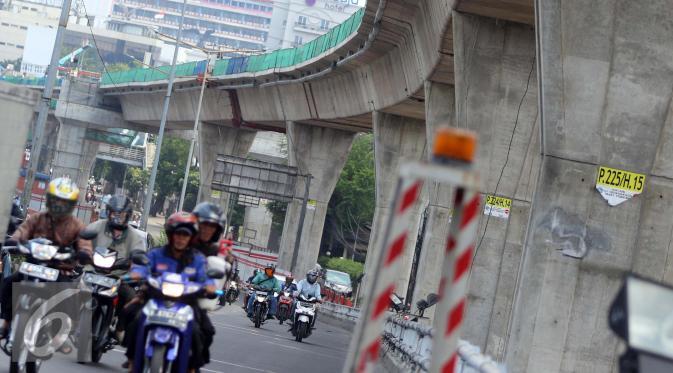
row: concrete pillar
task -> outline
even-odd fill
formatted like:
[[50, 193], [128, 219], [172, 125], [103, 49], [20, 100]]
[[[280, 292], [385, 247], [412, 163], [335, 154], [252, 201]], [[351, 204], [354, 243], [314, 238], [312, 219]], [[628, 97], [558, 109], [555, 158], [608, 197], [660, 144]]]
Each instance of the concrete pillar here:
[[[379, 258], [386, 222], [390, 213], [397, 181], [399, 165], [404, 162], [421, 160], [424, 156], [426, 148], [425, 126], [423, 121], [380, 112], [375, 112], [373, 116], [376, 183], [376, 205], [365, 267], [365, 275], [362, 289], [367, 289], [376, 262]], [[421, 195], [420, 201], [413, 208], [410, 232], [401, 264], [399, 276], [396, 282], [396, 293], [402, 297], [406, 296], [413, 257], [417, 239], [417, 234], [424, 197]]]
[[77, 185], [81, 189], [80, 198], [80, 203], [84, 200], [88, 179], [94, 164], [99, 143], [85, 139], [86, 127], [73, 125], [63, 121], [60, 125], [52, 167], [52, 179], [65, 176], [70, 177]]
[[[279, 267], [286, 270], [291, 270], [297, 278], [303, 276], [307, 271], [314, 267], [317, 262], [327, 208], [328, 203], [347, 158], [356, 133], [352, 132], [320, 127], [294, 122], [288, 122], [287, 130], [289, 153], [289, 165], [298, 167], [300, 173], [312, 175], [309, 192], [309, 199], [316, 202], [307, 208], [296, 266], [291, 268], [292, 259], [302, 203], [296, 199], [288, 205], [280, 248]], [[303, 195], [306, 186], [302, 180], [297, 186], [298, 195]]]
[[7, 83], [0, 82], [0, 111], [3, 115], [3, 134], [0, 138], [0, 156], [2, 160], [0, 164], [0, 236], [4, 238], [8, 226], [12, 199], [15, 194], [20, 165], [24, 155], [25, 143], [33, 116], [34, 108], [39, 98], [39, 92], [26, 88]]
[[232, 155], [239, 157], [246, 157], [256, 135], [256, 131], [227, 127], [209, 123], [202, 122], [200, 127], [198, 153], [199, 154], [201, 191], [199, 197], [199, 201], [210, 201], [219, 204], [226, 214], [229, 204], [229, 194], [224, 192], [220, 193], [220, 198], [214, 198], [212, 195], [213, 192], [211, 188], [215, 164], [218, 154]]
[[[452, 192], [452, 187], [447, 185], [441, 185], [437, 183], [425, 183], [428, 191], [428, 200], [427, 219], [417, 273], [413, 299], [413, 303], [426, 298], [431, 293], [438, 293], [441, 268], [444, 256], [449, 227], [451, 213], [450, 209]], [[440, 126], [455, 126], [455, 91], [454, 86], [427, 81], [425, 85], [426, 141], [430, 150], [433, 142], [435, 130]], [[435, 306], [425, 311], [425, 316], [432, 320]], [[432, 154], [428, 150], [427, 155], [428, 160], [432, 159]]]
[[[673, 285], [671, 234], [673, 226], [673, 75], [671, 25], [673, 2], [669, 0], [638, 2], [623, 0], [583, 0], [570, 2], [559, 0], [541, 0], [537, 2], [541, 89], [541, 105], [544, 160], [524, 256], [516, 289], [516, 301], [508, 339], [505, 360], [510, 371], [579, 372], [614, 372], [623, 347], [608, 327], [607, 311], [626, 271], [631, 270]], [[647, 175], [643, 194], [614, 207], [609, 206], [595, 189], [598, 166], [607, 166]], [[572, 251], [584, 254], [578, 258], [562, 255]]]
[[453, 21], [455, 60], [456, 127], [473, 129], [479, 137], [476, 165], [482, 181], [482, 193], [513, 199], [509, 218], [488, 217], [480, 213], [481, 217], [474, 262], [471, 270], [466, 317], [462, 337], [480, 347], [497, 360], [502, 358], [507, 334], [519, 268], [539, 162], [539, 147], [537, 127], [537, 90], [535, 66], [535, 32], [530, 26], [454, 12]]

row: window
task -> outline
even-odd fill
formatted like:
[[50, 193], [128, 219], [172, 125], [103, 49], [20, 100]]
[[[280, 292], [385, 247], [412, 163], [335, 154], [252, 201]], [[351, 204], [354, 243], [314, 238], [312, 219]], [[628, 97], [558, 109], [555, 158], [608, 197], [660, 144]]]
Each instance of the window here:
[[327, 20], [321, 20], [320, 30], [328, 30], [329, 28], [329, 21]]
[[297, 24], [306, 26], [307, 21], [307, 17], [303, 16], [299, 16], [298, 19]]
[[20, 45], [16, 45], [17, 48], [20, 49], [24, 49], [24, 46]]
[[295, 47], [296, 46], [301, 45], [303, 42], [303, 38], [301, 36], [295, 35], [294, 40]]
[[4, 22], [0, 24], [3, 26], [9, 27], [9, 24], [8, 23], [4, 23]]
[[0, 45], [5, 45], [5, 42], [0, 42]]
[[21, 26], [20, 29], [23, 30], [27, 30], [27, 27], [25, 26]]

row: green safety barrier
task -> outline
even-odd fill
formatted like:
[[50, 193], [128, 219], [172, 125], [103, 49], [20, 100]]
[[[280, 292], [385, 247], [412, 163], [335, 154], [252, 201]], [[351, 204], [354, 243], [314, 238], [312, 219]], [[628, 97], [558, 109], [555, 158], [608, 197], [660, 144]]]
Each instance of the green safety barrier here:
[[[344, 22], [336, 26], [325, 34], [307, 43], [295, 48], [283, 49], [263, 54], [247, 57], [247, 63], [240, 63], [230, 66], [230, 58], [217, 60], [214, 65], [212, 74], [216, 77], [247, 72], [253, 73], [280, 68], [287, 68], [310, 60], [338, 46], [358, 30], [361, 25], [366, 10], [362, 8], [356, 12]], [[102, 74], [100, 86], [105, 86], [135, 82], [147, 82], [167, 80], [170, 70], [170, 66], [162, 66], [155, 69], [151, 68], [141, 68], [106, 74]], [[176, 77], [185, 77], [197, 75], [198, 61], [176, 65]]]

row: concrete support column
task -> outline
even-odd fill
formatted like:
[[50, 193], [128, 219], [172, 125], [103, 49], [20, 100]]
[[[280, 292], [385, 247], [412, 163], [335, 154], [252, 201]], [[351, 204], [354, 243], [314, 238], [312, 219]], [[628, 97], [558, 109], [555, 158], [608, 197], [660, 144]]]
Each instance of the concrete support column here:
[[229, 204], [229, 194], [224, 192], [220, 193], [220, 198], [213, 198], [211, 188], [215, 164], [218, 154], [232, 155], [239, 157], [246, 157], [257, 132], [255, 131], [222, 126], [214, 124], [202, 122], [200, 126], [198, 150], [199, 152], [201, 192], [199, 196], [199, 202], [210, 201], [219, 204], [226, 214]]
[[[614, 372], [623, 345], [608, 327], [608, 310], [626, 271], [630, 270], [673, 285], [673, 248], [670, 243], [673, 230], [673, 81], [672, 37], [673, 2], [669, 0], [632, 1], [624, 0], [539, 0], [536, 4], [539, 55], [543, 150], [545, 154], [519, 278], [505, 359], [509, 370], [519, 372]], [[617, 206], [610, 207], [594, 187], [600, 165], [647, 175], [643, 193]]]
[[476, 164], [482, 183], [482, 193], [504, 197], [513, 200], [509, 218], [488, 217], [480, 211], [481, 217], [470, 280], [463, 338], [475, 344], [497, 360], [502, 358], [508, 333], [518, 269], [520, 264], [539, 162], [539, 135], [537, 131], [537, 86], [535, 66], [535, 34], [531, 26], [454, 12], [453, 27], [455, 58], [456, 126], [477, 131], [479, 143]]
[[[451, 213], [450, 209], [452, 192], [452, 186], [435, 183], [425, 183], [428, 191], [428, 200], [427, 219], [417, 273], [413, 299], [413, 303], [425, 298], [431, 293], [438, 293], [441, 268], [444, 256], [449, 227]], [[426, 139], [430, 150], [436, 129], [440, 126], [455, 126], [455, 91], [454, 86], [427, 81], [425, 87]], [[433, 318], [435, 306], [426, 311], [425, 316]], [[432, 157], [431, 150], [426, 153], [429, 161]]]
[[96, 159], [99, 144], [85, 139], [86, 127], [73, 125], [63, 121], [60, 126], [56, 143], [56, 149], [52, 166], [52, 179], [65, 176], [70, 177], [77, 185], [81, 190], [79, 203], [84, 199], [89, 177]]
[[[309, 192], [309, 198], [315, 202], [315, 206], [309, 206], [306, 212], [296, 265], [293, 269], [291, 266], [302, 203], [296, 199], [288, 205], [280, 248], [279, 265], [281, 269], [290, 270], [298, 277], [304, 276], [306, 272], [314, 267], [317, 262], [327, 208], [327, 206], [349, 153], [355, 136], [354, 132], [345, 131], [292, 122], [288, 122], [287, 130], [289, 153], [289, 165], [298, 167], [300, 173], [312, 175]], [[300, 181], [297, 186], [298, 195], [303, 195], [305, 188], [304, 182]]]
[[[375, 111], [373, 118], [376, 182], [376, 205], [365, 267], [365, 275], [362, 289], [367, 289], [375, 263], [378, 259], [385, 230], [385, 223], [390, 215], [398, 176], [399, 164], [408, 161], [418, 161], [424, 157], [426, 147], [425, 126], [424, 121]], [[396, 282], [396, 293], [402, 297], [406, 297], [413, 257], [417, 239], [417, 234], [424, 197], [422, 196], [413, 208], [410, 232], [405, 249], [399, 276]]]

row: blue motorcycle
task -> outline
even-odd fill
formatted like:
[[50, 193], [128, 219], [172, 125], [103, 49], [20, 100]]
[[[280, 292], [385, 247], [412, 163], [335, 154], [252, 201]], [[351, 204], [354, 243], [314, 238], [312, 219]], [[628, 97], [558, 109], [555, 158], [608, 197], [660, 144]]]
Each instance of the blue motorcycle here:
[[[194, 313], [192, 307], [188, 304], [196, 304], [197, 298], [205, 296], [205, 289], [202, 284], [189, 281], [186, 275], [166, 272], [156, 277], [147, 278], [149, 300], [143, 308], [137, 338], [134, 366], [133, 372], [163, 373], [168, 372], [187, 372], [191, 345], [191, 339], [194, 320]], [[208, 270], [208, 277], [215, 279], [225, 277], [221, 271]], [[214, 294], [215, 297], [222, 294]]]

